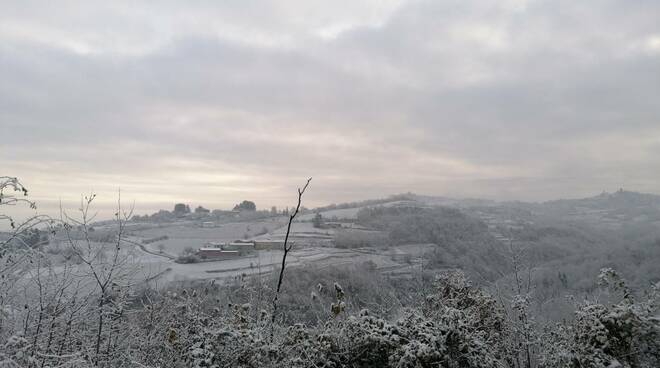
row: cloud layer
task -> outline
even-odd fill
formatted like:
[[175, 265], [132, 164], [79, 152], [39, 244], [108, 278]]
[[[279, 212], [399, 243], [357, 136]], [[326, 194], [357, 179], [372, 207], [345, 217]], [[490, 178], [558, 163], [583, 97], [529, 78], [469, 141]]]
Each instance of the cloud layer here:
[[93, 189], [109, 200], [118, 187], [145, 209], [180, 200], [212, 206], [228, 206], [248, 197], [264, 205], [292, 203], [292, 190], [308, 176], [316, 177], [308, 200], [311, 205], [413, 191], [428, 194], [535, 200], [586, 195], [621, 187], [660, 193], [660, 4], [656, 1], [337, 1], [304, 1], [206, 1], [149, 3], [68, 1], [55, 3], [20, 1], [2, 5], [0, 16], [0, 159], [3, 174], [21, 176], [40, 201], [69, 200]]

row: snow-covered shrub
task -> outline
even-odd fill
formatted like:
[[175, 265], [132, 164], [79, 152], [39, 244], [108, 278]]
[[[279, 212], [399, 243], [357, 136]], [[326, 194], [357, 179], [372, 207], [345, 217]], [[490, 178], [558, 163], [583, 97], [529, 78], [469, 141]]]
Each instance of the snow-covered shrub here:
[[419, 367], [505, 367], [505, 357], [503, 353], [503, 317], [494, 300], [486, 294], [471, 286], [462, 273], [449, 272], [439, 276], [436, 282], [435, 292], [427, 298], [427, 305], [421, 310], [408, 310], [393, 323], [370, 315], [366, 311], [362, 311], [359, 316], [350, 316], [345, 320], [332, 325], [334, 329], [325, 328], [319, 340], [324, 342], [327, 359], [335, 366], [364, 367], [394, 367], [398, 368]]
[[648, 368], [660, 366], [660, 326], [657, 288], [653, 287], [645, 301], [635, 302], [624, 281], [611, 269], [603, 269], [600, 279], [604, 286], [624, 292], [622, 300], [610, 306], [595, 302], [585, 302], [578, 307], [572, 324], [557, 327], [554, 331], [546, 334], [547, 347], [541, 358], [542, 367], [582, 367], [589, 368], [612, 367]]

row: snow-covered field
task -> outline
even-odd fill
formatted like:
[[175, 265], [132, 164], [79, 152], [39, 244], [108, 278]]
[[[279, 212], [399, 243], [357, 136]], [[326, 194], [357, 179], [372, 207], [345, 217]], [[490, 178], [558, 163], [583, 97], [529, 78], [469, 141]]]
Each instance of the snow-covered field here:
[[[145, 224], [131, 229], [123, 239], [122, 255], [126, 257], [129, 265], [135, 271], [132, 277], [135, 281], [148, 280], [164, 285], [171, 282], [208, 279], [227, 280], [245, 275], [270, 273], [280, 266], [283, 252], [276, 244], [272, 249], [256, 250], [244, 257], [226, 260], [184, 264], [177, 263], [173, 260], [187, 247], [195, 249], [205, 246], [210, 242], [230, 242], [241, 239], [251, 239], [263, 241], [283, 241], [286, 231], [286, 224], [282, 219], [261, 221], [228, 223], [215, 227], [202, 227], [193, 223], [155, 224]], [[382, 272], [404, 274], [419, 265], [422, 254], [429, 249], [430, 245], [413, 245], [384, 248], [368, 248], [342, 249], [334, 248], [334, 235], [341, 229], [315, 229], [310, 222], [294, 222], [291, 229], [290, 241], [295, 247], [290, 254], [287, 263], [289, 267], [312, 265], [320, 269], [331, 266], [357, 264], [369, 262]], [[167, 235], [167, 239], [143, 242]]]
[[[186, 247], [199, 248], [210, 242], [228, 242], [246, 238], [264, 241], [282, 241], [286, 232], [286, 224], [280, 219], [276, 221], [239, 222], [223, 224], [218, 227], [203, 228], [193, 224], [182, 223], [144, 228], [130, 232], [131, 236], [127, 238], [127, 244], [133, 248], [132, 260], [138, 269], [138, 275], [145, 279], [154, 279], [161, 283], [207, 279], [228, 280], [240, 276], [271, 272], [280, 266], [283, 252], [276, 247], [268, 250], [258, 250], [247, 256], [235, 259], [187, 264], [176, 263], [172, 258], [177, 255]], [[335, 233], [343, 230], [314, 228], [310, 222], [296, 222], [292, 224], [290, 240], [294, 245], [294, 249], [289, 255], [287, 263], [289, 267], [294, 267], [312, 264], [320, 268], [339, 265], [359, 264], [369, 261], [378, 269], [388, 273], [399, 272], [405, 273], [419, 265], [421, 255], [429, 249], [430, 245], [412, 245], [392, 247], [385, 249], [367, 248], [339, 249], [332, 246]], [[143, 245], [141, 240], [156, 238], [164, 235], [169, 238]]]
[[180, 254], [185, 248], [190, 247], [196, 249], [204, 246], [210, 242], [230, 242], [235, 240], [252, 238], [258, 234], [275, 230], [283, 226], [283, 221], [279, 219], [263, 221], [226, 223], [216, 227], [202, 227], [190, 224], [185, 224], [165, 225], [161, 227], [155, 225], [151, 228], [138, 230], [131, 232], [135, 237], [145, 239], [156, 238], [162, 236], [167, 236], [166, 240], [159, 241], [145, 245], [151, 250], [158, 252], [162, 246], [164, 252], [174, 255]]
[[[386, 250], [370, 248], [342, 249], [323, 247], [300, 247], [292, 251], [287, 258], [287, 267], [295, 267], [305, 265], [314, 265], [319, 269], [332, 266], [359, 264], [366, 262], [372, 262], [375, 267], [385, 273], [401, 275], [412, 271], [420, 266], [420, 258], [424, 252], [429, 251], [433, 245], [424, 244], [393, 247]], [[163, 282], [212, 279], [225, 280], [237, 277], [262, 273], [269, 273], [280, 266], [283, 251], [279, 250], [261, 250], [250, 256], [228, 260], [190, 264], [179, 264], [162, 258], [151, 262], [144, 262], [140, 265], [142, 274], [151, 277], [159, 275], [158, 281]]]

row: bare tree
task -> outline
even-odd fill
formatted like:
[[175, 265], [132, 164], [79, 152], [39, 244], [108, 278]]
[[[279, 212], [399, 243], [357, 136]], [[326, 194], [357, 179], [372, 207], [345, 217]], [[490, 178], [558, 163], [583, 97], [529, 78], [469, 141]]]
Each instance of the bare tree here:
[[530, 312], [530, 305], [532, 301], [533, 282], [532, 275], [534, 268], [529, 260], [527, 247], [523, 245], [518, 245], [514, 240], [514, 233], [510, 231], [509, 236], [508, 247], [506, 256], [509, 260], [511, 265], [511, 273], [513, 278], [511, 288], [511, 294], [506, 305], [503, 300], [498, 285], [496, 288], [499, 295], [500, 301], [505, 309], [510, 307], [510, 313], [505, 314], [510, 321], [510, 325], [512, 329], [512, 337], [513, 363], [515, 367], [526, 368], [533, 368], [535, 365], [535, 346], [538, 345], [538, 340], [535, 321]]
[[[82, 263], [95, 283], [95, 289], [98, 294], [96, 331], [94, 338], [94, 363], [97, 367], [100, 363], [102, 342], [109, 317], [112, 324], [116, 312], [122, 310], [122, 296], [128, 286], [127, 281], [131, 270], [126, 267], [128, 258], [121, 253], [123, 239], [125, 235], [126, 223], [130, 220], [133, 210], [123, 211], [121, 201], [121, 192], [119, 192], [115, 219], [117, 226], [115, 237], [110, 250], [107, 243], [94, 244], [90, 237], [90, 225], [97, 214], [90, 214], [90, 207], [96, 197], [93, 193], [81, 199], [80, 218], [74, 218], [62, 211], [62, 219], [67, 241], [74, 253]], [[110, 351], [113, 336], [109, 334], [106, 338], [108, 348], [106, 354]], [[112, 333], [113, 329], [111, 325], [108, 330]]]
[[[10, 231], [0, 239], [0, 314], [0, 344], [8, 343], [4, 352], [0, 352], [0, 365], [19, 366], [24, 363], [33, 366], [58, 366], [79, 359], [79, 353], [63, 354], [64, 347], [69, 339], [73, 315], [86, 304], [74, 302], [79, 291], [80, 282], [76, 282], [72, 276], [72, 268], [67, 264], [55, 267], [50, 257], [42, 251], [41, 247], [49, 245], [50, 239], [43, 240], [44, 235], [54, 236], [59, 225], [55, 226], [57, 221], [46, 215], [39, 215], [36, 211], [36, 203], [26, 198], [29, 192], [17, 178], [2, 176], [0, 180], [0, 206], [27, 205], [34, 213], [19, 221], [10, 215], [4, 213], [0, 213], [0, 222], [9, 222]], [[68, 319], [65, 323], [66, 309], [73, 307]], [[61, 328], [66, 323], [66, 329]]]
[[[34, 245], [29, 240], [36, 229], [43, 226], [52, 227], [53, 221], [49, 216], [39, 215], [36, 211], [36, 204], [27, 198], [28, 190], [16, 177], [0, 176], [0, 211], [7, 206], [25, 205], [36, 212], [18, 223], [15, 218], [8, 214], [0, 212], [0, 225], [4, 226], [8, 224], [10, 231], [0, 236], [0, 310], [8, 310], [13, 309], [12, 302], [18, 291], [16, 285], [30, 269], [30, 264], [39, 252]], [[4, 333], [11, 334], [13, 329], [6, 325], [8, 319], [11, 323], [12, 317], [6, 318], [5, 313], [0, 313], [0, 339]]]
[[[286, 264], [287, 257], [293, 246], [293, 244], [289, 245], [288, 243], [292, 224], [300, 209], [302, 201], [302, 197], [311, 182], [312, 178], [310, 177], [302, 188], [298, 188], [298, 197], [297, 204], [294, 211], [290, 214], [283, 246], [283, 255], [276, 290], [275, 295], [272, 302], [273, 310], [271, 318], [271, 323], [273, 326], [276, 318], [278, 304], [278, 300], [283, 280]], [[272, 328], [271, 333], [272, 335]]]

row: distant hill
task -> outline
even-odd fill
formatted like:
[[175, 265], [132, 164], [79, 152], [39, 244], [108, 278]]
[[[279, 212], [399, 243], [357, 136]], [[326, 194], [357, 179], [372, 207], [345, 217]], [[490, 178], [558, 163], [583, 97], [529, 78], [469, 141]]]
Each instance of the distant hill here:
[[390, 196], [386, 198], [376, 199], [371, 199], [360, 201], [343, 203], [314, 208], [310, 213], [301, 216], [297, 219], [304, 221], [308, 221], [312, 219], [316, 213], [321, 213], [323, 217], [327, 219], [350, 220], [356, 219], [358, 211], [364, 208], [380, 206], [408, 206], [415, 207], [424, 205], [422, 202], [418, 202], [414, 199], [415, 195], [411, 193], [404, 193]]
[[544, 202], [544, 205], [559, 207], [581, 207], [595, 209], [625, 209], [641, 207], [651, 207], [660, 208], [660, 195], [650, 194], [620, 190], [613, 193], [604, 192], [599, 195], [591, 197], [579, 199], [573, 199], [567, 200], [563, 199]]
[[493, 200], [474, 198], [460, 198], [456, 199], [447, 197], [410, 194], [410, 198], [415, 201], [428, 205], [435, 206], [460, 207], [464, 208], [468, 207], [483, 206], [490, 206], [495, 205], [499, 202]]
[[406, 193], [404, 194], [398, 194], [389, 196], [389, 197], [377, 199], [370, 199], [359, 201], [342, 203], [338, 204], [332, 204], [325, 206], [314, 208], [311, 212], [322, 212], [341, 209], [358, 208], [367, 206], [371, 206], [383, 204], [391, 202], [400, 201], [406, 201], [413, 200], [414, 194], [410, 193]]
[[559, 216], [567, 216], [567, 220], [580, 219], [595, 223], [608, 224], [640, 223], [660, 223], [660, 196], [656, 195], [621, 190], [613, 193], [604, 193], [591, 197], [579, 199], [550, 201], [543, 203], [541, 207], [546, 214], [553, 214]]
[[408, 192], [394, 195], [385, 198], [375, 199], [370, 199], [359, 201], [336, 204], [314, 208], [311, 212], [325, 212], [346, 209], [352, 209], [377, 206], [381, 205], [386, 206], [406, 206], [415, 207], [434, 206], [457, 207], [467, 207], [491, 205], [496, 205], [498, 202], [492, 200], [473, 198], [461, 198], [457, 199], [448, 197], [421, 195]]

